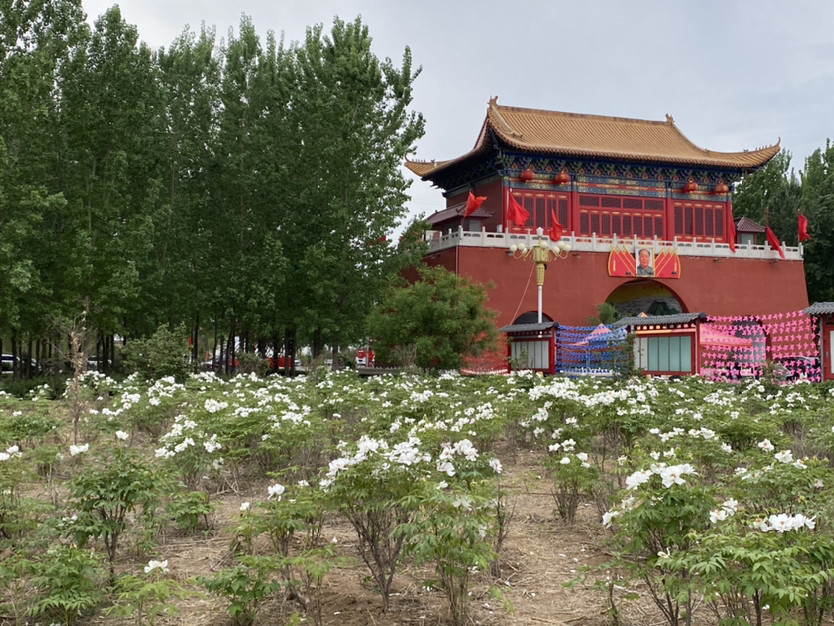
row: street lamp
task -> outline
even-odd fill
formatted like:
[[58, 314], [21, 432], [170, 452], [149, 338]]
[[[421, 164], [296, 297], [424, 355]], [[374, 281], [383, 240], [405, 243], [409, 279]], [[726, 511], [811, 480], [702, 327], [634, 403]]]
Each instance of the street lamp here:
[[542, 237], [542, 228], [537, 231], [538, 239], [534, 247], [528, 248], [522, 243], [509, 246], [509, 255], [513, 258], [531, 261], [536, 264], [536, 276], [538, 291], [538, 323], [542, 323], [542, 297], [545, 272], [548, 262], [558, 259], [566, 258], [571, 248], [569, 244], [560, 241], [550, 247], [547, 240]]

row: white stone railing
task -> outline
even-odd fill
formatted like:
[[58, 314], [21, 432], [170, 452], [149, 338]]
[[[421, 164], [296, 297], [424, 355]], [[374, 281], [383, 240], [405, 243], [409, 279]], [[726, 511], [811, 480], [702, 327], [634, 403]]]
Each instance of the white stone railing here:
[[[627, 249], [635, 251], [640, 247], [651, 247], [655, 253], [665, 248], [676, 249], [679, 255], [687, 256], [769, 259], [778, 260], [780, 255], [768, 245], [736, 244], [736, 253], [731, 252], [728, 244], [711, 241], [669, 241], [656, 238], [649, 239], [638, 237], [622, 237], [576, 236], [573, 234], [562, 237], [562, 241], [569, 243], [573, 252], [598, 252], [609, 253], [613, 245], [624, 245]], [[444, 232], [431, 230], [426, 232], [426, 238], [431, 252], [459, 246], [502, 248], [508, 249], [511, 244], [523, 244], [529, 247], [536, 243], [538, 235], [534, 233], [510, 233], [479, 231], [465, 231], [460, 225], [457, 229]], [[803, 260], [802, 247], [787, 247], [783, 243], [782, 247], [786, 260]]]

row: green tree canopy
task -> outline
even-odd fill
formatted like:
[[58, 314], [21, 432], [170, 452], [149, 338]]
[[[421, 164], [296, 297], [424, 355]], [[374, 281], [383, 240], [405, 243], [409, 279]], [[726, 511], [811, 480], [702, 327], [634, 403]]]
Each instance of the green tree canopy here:
[[800, 180], [791, 168], [791, 153], [783, 149], [761, 169], [745, 177], [733, 195], [734, 217], [746, 216], [758, 223], [770, 227], [780, 240], [792, 246], [797, 245], [798, 235], [797, 223], [802, 191]]
[[[262, 39], [248, 16], [221, 43], [205, 28], [197, 35], [187, 29], [167, 48], [152, 52], [114, 5], [88, 27], [80, 0], [0, 1], [0, 265], [0, 341], [11, 337], [13, 346], [42, 339], [55, 325], [51, 319], [84, 319], [97, 343], [112, 354], [114, 334], [131, 339], [150, 335], [160, 324], [189, 326], [192, 340], [210, 330], [231, 349], [260, 349], [293, 339], [337, 348], [365, 335], [367, 314], [391, 275], [401, 270], [414, 256], [386, 239], [405, 217], [408, 185], [400, 167], [425, 128], [421, 114], [409, 110], [413, 82], [419, 74], [406, 47], [400, 64], [374, 56], [368, 29], [358, 18], [349, 23], [336, 18], [329, 33], [320, 25], [309, 28], [304, 42], [285, 45], [270, 32]], [[55, 331], [53, 342], [65, 340]]]
[[483, 285], [474, 283], [441, 267], [422, 266], [419, 270], [419, 280], [409, 285], [397, 284], [391, 286], [371, 315], [370, 326], [378, 362], [402, 365], [415, 365], [424, 370], [460, 369], [466, 357], [477, 355], [495, 346], [497, 335], [494, 321], [496, 313], [486, 308], [487, 293]]
[[816, 150], [806, 161], [805, 168], [801, 175], [802, 185], [801, 211], [808, 218], [808, 229], [812, 239], [804, 243], [804, 259], [809, 298], [810, 302], [834, 301], [834, 266], [831, 261], [834, 256], [834, 148], [830, 141], [826, 141], [825, 148]]

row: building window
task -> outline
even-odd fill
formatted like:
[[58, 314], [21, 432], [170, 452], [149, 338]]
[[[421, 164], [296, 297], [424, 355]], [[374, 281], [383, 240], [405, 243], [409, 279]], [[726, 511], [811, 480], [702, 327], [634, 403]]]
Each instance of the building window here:
[[561, 196], [558, 199], [558, 216], [559, 222], [563, 227], [567, 228], [569, 219], [568, 214], [568, 198]]
[[550, 342], [543, 340], [526, 341], [524, 340], [514, 339], [510, 342], [511, 350], [511, 357], [514, 362], [519, 365], [515, 366], [522, 369], [528, 368], [531, 369], [546, 370], [550, 370], [549, 357], [549, 350]]
[[482, 220], [479, 218], [467, 218], [464, 222], [464, 231], [482, 231]]
[[648, 372], [689, 373], [695, 372], [692, 361], [692, 335], [664, 336], [638, 337], [635, 346], [635, 366]]
[[609, 237], [611, 236], [651, 238], [655, 236], [662, 237], [664, 233], [664, 216], [663, 211], [665, 204], [663, 200], [634, 197], [626, 197], [586, 194], [579, 194], [579, 205], [584, 208], [580, 213], [579, 234], [585, 236], [593, 234]]
[[722, 241], [724, 237], [724, 209], [723, 205], [709, 204], [676, 203], [673, 210], [674, 220], [674, 236], [697, 239], [708, 239], [715, 238]]
[[515, 191], [511, 193], [516, 201], [528, 211], [529, 217], [524, 227], [533, 231], [538, 228], [548, 231], [552, 225], [551, 211], [556, 215], [559, 222], [568, 234], [572, 228], [569, 222], [568, 197], [563, 194], [540, 192], [527, 192]]
[[535, 227], [542, 227], [544, 230], [547, 222], [545, 210], [545, 205], [546, 203], [544, 195], [540, 195], [535, 197]]

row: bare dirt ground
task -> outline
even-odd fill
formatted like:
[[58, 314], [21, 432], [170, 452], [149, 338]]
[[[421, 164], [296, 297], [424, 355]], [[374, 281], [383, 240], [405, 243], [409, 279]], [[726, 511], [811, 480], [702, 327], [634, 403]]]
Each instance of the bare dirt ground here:
[[[514, 461], [506, 460], [503, 478], [514, 513], [502, 554], [501, 578], [497, 580], [484, 571], [473, 575], [470, 602], [470, 624], [484, 626], [602, 626], [612, 623], [606, 612], [607, 603], [604, 593], [588, 584], [567, 588], [563, 585], [577, 577], [583, 566], [599, 566], [610, 559], [603, 549], [605, 534], [596, 506], [589, 502], [581, 503], [576, 523], [566, 527], [553, 512], [554, 502], [534, 455], [522, 451]], [[333, 543], [339, 555], [349, 558], [351, 566], [330, 570], [322, 585], [322, 624], [344, 626], [432, 626], [446, 624], [444, 592], [425, 588], [423, 582], [432, 572], [406, 566], [396, 575], [389, 610], [383, 614], [380, 597], [368, 579], [368, 571], [358, 556], [355, 533], [348, 523], [334, 517], [327, 521], [323, 536]], [[265, 492], [266, 482], [217, 496], [212, 530], [202, 535], [169, 534], [160, 539], [160, 557], [169, 560], [170, 575], [184, 582], [198, 575], [211, 575], [230, 563], [231, 537], [226, 529], [233, 528], [243, 501], [260, 499]], [[226, 626], [230, 623], [224, 599], [205, 595], [182, 600], [177, 618], [165, 622], [190, 626]], [[663, 624], [663, 618], [647, 597], [640, 600], [618, 603], [621, 624]], [[277, 596], [261, 605], [255, 625], [284, 625], [298, 606]], [[99, 617], [88, 620], [87, 624], [111, 625], [131, 622]], [[125, 550], [122, 567], [136, 568], [140, 562], [138, 557], [131, 558]], [[502, 590], [499, 598], [490, 592], [490, 587]], [[706, 612], [699, 624], [711, 623]], [[310, 616], [301, 623], [314, 624]], [[268, 544], [259, 545], [268, 554]]]

